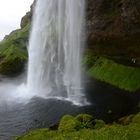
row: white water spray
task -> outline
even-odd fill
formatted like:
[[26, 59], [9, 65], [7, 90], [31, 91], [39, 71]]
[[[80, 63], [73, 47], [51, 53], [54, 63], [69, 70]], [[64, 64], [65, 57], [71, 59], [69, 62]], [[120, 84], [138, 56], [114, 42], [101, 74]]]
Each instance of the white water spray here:
[[34, 93], [32, 94], [42, 96], [49, 97], [61, 97], [69, 100], [75, 103], [80, 104], [85, 104], [85, 98], [83, 92], [83, 87], [81, 81], [81, 68], [80, 64], [81, 58], [81, 49], [84, 43], [82, 36], [83, 29], [84, 25], [84, 21], [85, 1], [83, 0], [37, 0], [36, 7], [34, 12], [32, 29], [29, 44], [29, 59], [28, 70], [27, 89], [29, 94]]

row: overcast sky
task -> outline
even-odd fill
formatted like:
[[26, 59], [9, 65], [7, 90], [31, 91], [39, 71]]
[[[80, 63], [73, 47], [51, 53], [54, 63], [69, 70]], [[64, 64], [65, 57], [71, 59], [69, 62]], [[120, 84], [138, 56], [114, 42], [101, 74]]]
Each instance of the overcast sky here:
[[27, 12], [30, 10], [30, 6], [33, 2], [33, 0], [0, 0], [0, 40], [6, 35], [12, 31], [20, 27], [20, 23], [21, 19], [26, 13]]

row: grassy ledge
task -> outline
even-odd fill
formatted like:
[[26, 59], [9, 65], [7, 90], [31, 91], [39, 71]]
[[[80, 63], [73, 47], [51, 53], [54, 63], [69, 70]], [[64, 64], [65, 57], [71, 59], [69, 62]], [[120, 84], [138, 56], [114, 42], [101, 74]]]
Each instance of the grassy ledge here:
[[33, 130], [27, 134], [23, 136], [20, 136], [14, 139], [15, 140], [140, 140], [140, 113], [137, 113], [139, 114], [133, 116], [132, 120], [126, 125], [117, 123], [111, 124], [106, 124], [101, 120], [96, 120], [89, 115], [83, 114], [79, 115], [76, 117], [71, 116], [67, 115], [63, 117], [59, 124], [58, 129], [54, 130], [46, 129], [39, 129]]
[[140, 89], [140, 68], [136, 67], [124, 66], [126, 65], [119, 64], [113, 61], [103, 57], [100, 57], [95, 63], [88, 71], [88, 74], [93, 77], [97, 79], [105, 82], [120, 88], [131, 92], [134, 92]]

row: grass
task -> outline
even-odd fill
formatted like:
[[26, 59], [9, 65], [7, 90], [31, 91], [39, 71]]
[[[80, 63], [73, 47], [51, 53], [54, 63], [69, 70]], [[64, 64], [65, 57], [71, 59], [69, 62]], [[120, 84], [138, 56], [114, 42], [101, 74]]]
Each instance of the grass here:
[[[56, 130], [42, 129], [38, 129], [34, 130], [23, 136], [18, 137], [13, 140], [140, 140], [140, 113], [138, 113], [138, 114], [134, 116], [131, 122], [127, 125], [123, 125], [115, 123], [113, 124], [106, 124], [99, 128], [82, 128], [77, 130], [69, 131], [69, 129], [62, 131], [58, 129]], [[66, 126], [68, 126], [69, 121], [65, 121]], [[73, 116], [71, 119], [74, 119]], [[66, 117], [67, 119], [68, 117], [68, 116]], [[61, 126], [61, 121], [60, 124]], [[70, 115], [69, 117], [70, 119]]]
[[1, 61], [0, 62], [0, 73], [6, 75], [13, 75], [21, 72], [22, 71], [23, 71], [24, 64], [27, 60], [27, 53], [26, 51], [19, 48], [13, 45], [14, 46], [11, 46], [3, 51], [1, 54], [1, 56], [3, 56]]
[[90, 68], [88, 72], [89, 75], [99, 80], [103, 81], [120, 88], [131, 92], [134, 92], [140, 89], [140, 68], [127, 66], [120, 64], [114, 62], [114, 61], [107, 59], [103, 57], [101, 57], [96, 61], [95, 65]]
[[11, 33], [1, 42], [0, 43], [0, 72], [1, 74], [10, 76], [11, 75], [15, 75], [19, 73], [24, 70], [24, 65], [27, 60], [28, 55], [27, 54], [27, 49], [26, 51], [28, 36], [29, 36], [30, 22], [27, 26], [21, 29], [15, 31]]

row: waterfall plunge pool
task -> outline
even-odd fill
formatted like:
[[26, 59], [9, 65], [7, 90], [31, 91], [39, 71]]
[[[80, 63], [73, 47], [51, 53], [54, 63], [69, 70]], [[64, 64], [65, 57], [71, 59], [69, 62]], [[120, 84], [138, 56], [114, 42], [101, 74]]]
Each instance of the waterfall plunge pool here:
[[[87, 113], [92, 115], [96, 118], [100, 118], [106, 121], [106, 122], [110, 122], [116, 120], [120, 117], [133, 112], [137, 103], [137, 102], [140, 98], [137, 93], [132, 95], [126, 92], [101, 82], [97, 81], [93, 79], [89, 79], [91, 80], [86, 80], [85, 85], [86, 83], [86, 96], [88, 100], [91, 104], [86, 106], [77, 106], [68, 101], [64, 100], [50, 99], [41, 98], [37, 97], [33, 97], [32, 99], [27, 101], [21, 104], [18, 100], [14, 100], [14, 98], [12, 98], [12, 94], [10, 94], [10, 92], [15, 90], [17, 85], [19, 84], [19, 80], [17, 81], [14, 80], [10, 81], [7, 80], [3, 82], [1, 80], [0, 85], [0, 139], [4, 140], [8, 140], [15, 136], [23, 134], [34, 128], [40, 128], [49, 127], [59, 122], [62, 116], [66, 114], [76, 115], [82, 113]], [[13, 85], [9, 84], [11, 83], [15, 83]]]

